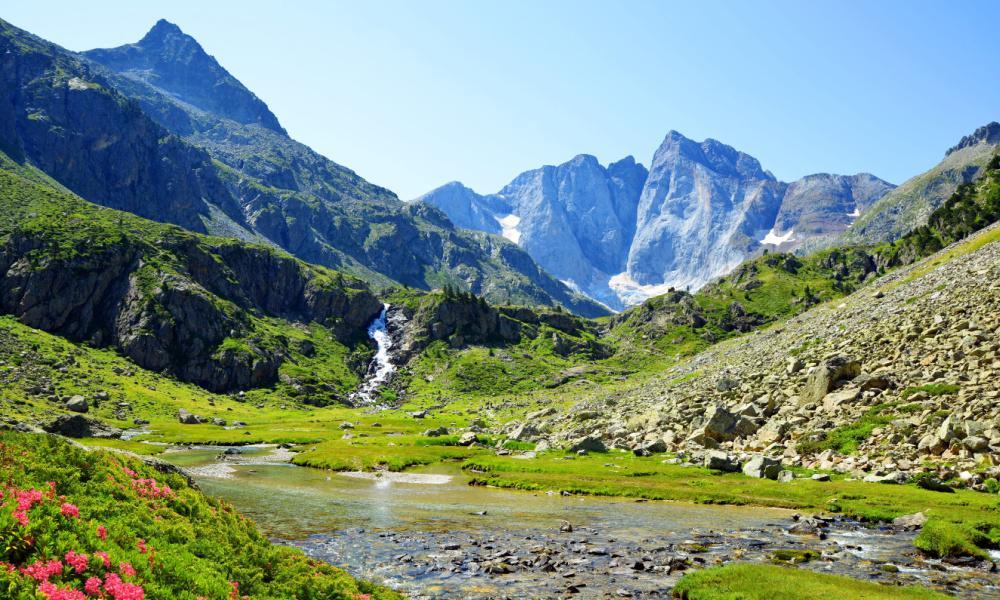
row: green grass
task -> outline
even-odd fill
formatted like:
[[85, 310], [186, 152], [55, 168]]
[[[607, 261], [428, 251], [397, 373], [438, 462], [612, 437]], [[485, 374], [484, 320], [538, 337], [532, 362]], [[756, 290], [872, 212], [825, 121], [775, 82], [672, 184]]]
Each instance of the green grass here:
[[879, 405], [868, 410], [854, 423], [839, 426], [831, 430], [824, 440], [816, 442], [808, 441], [799, 442], [796, 447], [797, 451], [804, 454], [811, 454], [828, 449], [844, 454], [852, 454], [856, 452], [860, 444], [869, 438], [874, 429], [886, 425], [892, 421], [893, 417], [886, 413], [886, 409], [891, 407]]
[[802, 569], [768, 565], [734, 564], [687, 573], [673, 589], [673, 597], [685, 600], [828, 600], [834, 598], [850, 598], [856, 600], [927, 600], [946, 599], [947, 595], [921, 587], [898, 587], [857, 580], [849, 577], [814, 572]]
[[901, 398], [906, 399], [918, 392], [925, 392], [932, 396], [951, 394], [957, 393], [961, 389], [959, 385], [942, 383], [935, 383], [912, 387], [908, 387], [901, 392]]
[[[37, 582], [16, 570], [40, 561], [62, 560], [70, 551], [88, 556], [80, 573], [64, 565], [49, 580], [60, 588], [81, 590], [87, 578], [116, 573], [130, 584], [142, 587], [147, 597], [192, 600], [201, 597], [216, 599], [228, 598], [237, 581], [239, 593], [255, 598], [357, 598], [366, 593], [378, 598], [398, 598], [394, 591], [355, 580], [340, 569], [310, 558], [294, 548], [272, 545], [251, 521], [239, 515], [226, 503], [206, 497], [175, 474], [164, 475], [134, 459], [105, 452], [86, 452], [52, 436], [0, 432], [0, 479], [6, 491], [0, 502], [0, 561], [14, 565], [15, 570], [0, 569], [0, 596], [23, 600], [39, 598]], [[19, 518], [13, 495], [32, 489], [43, 491], [39, 499]], [[96, 556], [100, 551], [108, 554], [108, 566]], [[66, 502], [76, 507], [78, 515], [66, 512]], [[129, 563], [135, 574], [121, 564]]]

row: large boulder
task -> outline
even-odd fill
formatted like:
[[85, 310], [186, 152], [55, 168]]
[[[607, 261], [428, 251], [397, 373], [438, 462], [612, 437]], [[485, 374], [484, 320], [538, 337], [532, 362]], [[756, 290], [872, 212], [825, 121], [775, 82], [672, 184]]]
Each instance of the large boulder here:
[[74, 415], [61, 415], [42, 428], [47, 432], [73, 438], [83, 438], [87, 437], [98, 438], [120, 438], [123, 432], [119, 429], [104, 424], [98, 421], [78, 414]]
[[800, 395], [800, 402], [804, 404], [819, 402], [842, 381], [854, 379], [862, 372], [860, 362], [839, 354], [826, 360], [811, 371]]
[[180, 409], [178, 412], [178, 421], [182, 424], [200, 424], [204, 422], [202, 418], [184, 409]]
[[70, 411], [80, 413], [87, 413], [89, 409], [89, 405], [85, 397], [81, 395], [74, 395], [66, 401], [65, 408]]
[[570, 448], [571, 451], [576, 452], [582, 451], [593, 452], [607, 452], [607, 448], [601, 439], [593, 436], [585, 436], [574, 441]]
[[755, 456], [744, 464], [742, 470], [745, 475], [756, 478], [764, 478], [776, 480], [779, 474], [782, 470], [782, 463], [778, 460], [762, 456]]
[[726, 452], [715, 450], [711, 450], [704, 456], [704, 466], [709, 469], [726, 472], [736, 472], [740, 470], [740, 465], [737, 460]]

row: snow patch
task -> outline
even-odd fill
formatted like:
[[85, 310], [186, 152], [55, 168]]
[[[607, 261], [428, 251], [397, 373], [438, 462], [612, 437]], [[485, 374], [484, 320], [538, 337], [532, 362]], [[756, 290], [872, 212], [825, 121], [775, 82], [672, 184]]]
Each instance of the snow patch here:
[[855, 206], [854, 210], [852, 212], [848, 213], [847, 212], [847, 216], [854, 218], [860, 217], [861, 213], [859, 207]]
[[794, 241], [794, 228], [781, 235], [777, 234], [776, 229], [772, 228], [760, 241], [761, 244], [778, 246], [784, 243]]
[[623, 272], [611, 277], [608, 282], [608, 286], [612, 289], [625, 305], [629, 306], [638, 304], [651, 297], [668, 293], [673, 286], [665, 283], [659, 284], [644, 285], [637, 282], [629, 276], [627, 272]]
[[521, 221], [520, 217], [513, 213], [502, 217], [495, 217], [495, 218], [502, 228], [502, 236], [516, 244], [519, 244], [521, 233], [518, 227]]

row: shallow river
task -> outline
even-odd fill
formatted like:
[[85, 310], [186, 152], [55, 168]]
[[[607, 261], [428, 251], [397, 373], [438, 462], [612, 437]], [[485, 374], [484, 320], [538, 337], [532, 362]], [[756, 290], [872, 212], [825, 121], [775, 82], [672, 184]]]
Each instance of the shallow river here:
[[981, 568], [963, 567], [922, 560], [911, 547], [913, 533], [883, 528], [870, 530], [850, 521], [816, 521], [786, 510], [608, 499], [510, 491], [468, 486], [459, 469], [445, 466], [400, 475], [340, 474], [290, 466], [284, 453], [273, 448], [252, 447], [219, 461], [220, 448], [194, 448], [168, 452], [163, 458], [190, 469], [205, 492], [226, 499], [255, 520], [272, 537], [342, 567], [357, 576], [385, 583], [417, 597], [550, 597], [570, 594], [582, 597], [667, 597], [672, 586], [686, 569], [738, 560], [766, 561], [774, 550], [812, 550], [823, 554], [803, 567], [885, 582], [928, 585], [969, 598], [1000, 597], [1000, 577]]

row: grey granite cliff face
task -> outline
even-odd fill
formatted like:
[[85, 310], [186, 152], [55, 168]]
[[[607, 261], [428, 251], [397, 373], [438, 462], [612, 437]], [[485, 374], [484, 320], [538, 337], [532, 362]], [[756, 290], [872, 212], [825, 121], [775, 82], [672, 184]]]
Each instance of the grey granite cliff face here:
[[560, 166], [547, 166], [523, 173], [496, 194], [480, 195], [456, 182], [440, 187], [417, 200], [439, 207], [458, 226], [500, 234], [522, 247], [545, 269], [570, 286], [614, 308], [621, 308], [621, 302], [606, 283], [615, 274], [623, 270], [634, 232], [638, 197], [647, 174], [646, 168], [629, 156], [605, 168], [591, 155], [580, 155]]
[[731, 269], [748, 256], [758, 243], [756, 237], [760, 232], [769, 230], [777, 214], [786, 185], [778, 181], [752, 157], [714, 140], [697, 143], [671, 131], [655, 154], [639, 203], [636, 235], [631, 247], [627, 264], [628, 283], [642, 286], [657, 285], [698, 288], [713, 277]]

